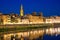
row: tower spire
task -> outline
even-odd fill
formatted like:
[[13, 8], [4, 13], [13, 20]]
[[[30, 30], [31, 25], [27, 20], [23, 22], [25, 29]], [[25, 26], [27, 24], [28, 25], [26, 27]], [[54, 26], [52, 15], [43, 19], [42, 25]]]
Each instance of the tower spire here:
[[20, 17], [21, 16], [25, 15], [23, 14], [24, 12], [23, 11], [23, 7], [21, 3], [20, 13]]

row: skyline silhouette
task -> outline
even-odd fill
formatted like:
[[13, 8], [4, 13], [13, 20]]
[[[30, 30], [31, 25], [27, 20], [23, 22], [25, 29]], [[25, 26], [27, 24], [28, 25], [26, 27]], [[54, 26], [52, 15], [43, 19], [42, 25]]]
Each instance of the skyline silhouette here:
[[31, 14], [33, 12], [37, 12], [37, 14], [40, 12], [42, 12], [44, 16], [56, 16], [54, 15], [58, 16], [56, 15], [60, 16], [60, 1], [58, 0], [0, 0], [0, 11], [4, 14], [9, 14], [11, 12], [18, 14], [20, 14], [20, 9], [21, 3], [23, 5], [24, 13], [25, 14]]

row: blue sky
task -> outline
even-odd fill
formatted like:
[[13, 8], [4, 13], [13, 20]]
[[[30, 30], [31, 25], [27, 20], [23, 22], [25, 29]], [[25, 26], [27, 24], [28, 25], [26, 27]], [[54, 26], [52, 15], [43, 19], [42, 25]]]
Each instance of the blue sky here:
[[31, 13], [30, 14], [33, 12], [37, 12], [38, 15], [38, 12], [43, 12], [43, 15], [46, 16], [50, 16], [59, 15], [60, 17], [60, 0], [0, 0], [0, 11], [4, 13], [5, 14], [10, 14], [8, 13], [13, 12], [19, 14], [20, 10], [20, 5], [22, 4], [23, 5], [24, 13], [25, 14]]

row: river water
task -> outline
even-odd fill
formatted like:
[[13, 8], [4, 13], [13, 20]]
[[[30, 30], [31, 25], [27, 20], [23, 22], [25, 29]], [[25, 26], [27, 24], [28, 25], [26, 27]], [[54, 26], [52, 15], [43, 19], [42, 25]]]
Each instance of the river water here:
[[60, 40], [60, 35], [55, 35], [57, 34], [53, 35], [49, 35], [45, 34], [43, 37], [43, 40]]
[[43, 38], [40, 37], [38, 38], [32, 40], [60, 40], [60, 35], [49, 35], [45, 34], [44, 36], [43, 34]]
[[[60, 28], [51, 28], [44, 30], [45, 32], [43, 33], [46, 33], [42, 35], [44, 36], [40, 36], [36, 38], [32, 37], [34, 38], [32, 40], [56, 40], [60, 40]], [[15, 35], [17, 37], [11, 36], [11, 39], [9, 40], [21, 40], [22, 37], [21, 35], [21, 38], [19, 38]], [[28, 37], [23, 37], [23, 40], [31, 40], [30, 38]], [[38, 30], [37, 33], [39, 32]], [[34, 32], [33, 30], [32, 32]], [[19, 34], [18, 36], [20, 36]], [[41, 31], [41, 30], [40, 29], [40, 31]], [[35, 32], [36, 32], [36, 31], [35, 30]], [[41, 33], [40, 32], [40, 34], [41, 34]]]

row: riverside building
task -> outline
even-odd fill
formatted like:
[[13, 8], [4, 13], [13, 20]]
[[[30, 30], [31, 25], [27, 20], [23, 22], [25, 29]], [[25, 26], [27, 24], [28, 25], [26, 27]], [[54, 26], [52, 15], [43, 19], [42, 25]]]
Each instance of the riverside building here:
[[38, 24], [51, 23], [60, 23], [60, 17], [58, 16], [52, 17], [46, 18], [48, 17], [43, 17], [42, 11], [41, 14], [40, 12], [38, 16], [36, 12], [34, 12], [31, 14], [33, 15], [29, 14], [24, 15], [23, 6], [21, 5], [20, 11], [20, 15], [14, 14], [15, 13], [8, 14], [4, 14], [0, 13], [0, 24], [5, 24], [3, 25], [8, 24]]

